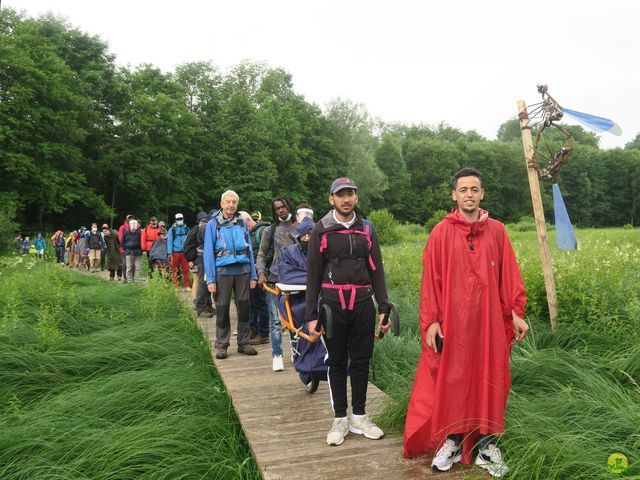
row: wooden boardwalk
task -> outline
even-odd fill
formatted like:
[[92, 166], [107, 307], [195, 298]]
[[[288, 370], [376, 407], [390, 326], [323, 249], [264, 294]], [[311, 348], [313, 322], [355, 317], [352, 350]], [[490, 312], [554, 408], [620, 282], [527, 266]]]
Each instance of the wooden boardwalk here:
[[[411, 461], [402, 458], [403, 440], [401, 435], [387, 435], [379, 440], [369, 440], [360, 435], [349, 434], [341, 446], [331, 447], [326, 444], [326, 437], [333, 419], [327, 382], [321, 382], [318, 391], [311, 395], [306, 392], [291, 363], [288, 336], [283, 336], [285, 372], [273, 372], [271, 368], [271, 344], [257, 346], [258, 355], [252, 357], [237, 353], [237, 347], [233, 336], [228, 359], [214, 361], [231, 398], [264, 480], [307, 479], [383, 479], [387, 480], [429, 478], [446, 480], [470, 478], [488, 478], [481, 470], [456, 467], [447, 473], [433, 473], [430, 467], [431, 458], [426, 456]], [[384, 405], [386, 395], [370, 382], [368, 390], [367, 414], [374, 416]], [[198, 318], [198, 323], [212, 346], [215, 336], [215, 319]]]

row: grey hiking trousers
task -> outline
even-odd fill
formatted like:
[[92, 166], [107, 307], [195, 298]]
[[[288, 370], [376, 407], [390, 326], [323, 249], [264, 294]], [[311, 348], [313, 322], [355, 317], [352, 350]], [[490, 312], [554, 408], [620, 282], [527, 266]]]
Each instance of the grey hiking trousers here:
[[250, 339], [249, 319], [250, 305], [250, 273], [236, 275], [221, 275], [217, 277], [217, 291], [215, 296], [216, 314], [216, 339], [214, 343], [214, 349], [227, 348], [230, 344], [231, 329], [230, 320], [230, 307], [232, 290], [235, 294], [235, 301], [238, 315], [237, 334], [237, 343], [239, 347], [248, 344]]

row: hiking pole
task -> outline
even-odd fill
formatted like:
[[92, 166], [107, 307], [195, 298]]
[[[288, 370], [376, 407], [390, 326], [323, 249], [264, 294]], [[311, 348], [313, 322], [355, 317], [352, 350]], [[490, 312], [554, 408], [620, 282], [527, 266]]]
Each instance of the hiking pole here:
[[[399, 311], [396, 304], [392, 303], [389, 303], [389, 309], [384, 314], [382, 321], [382, 325], [387, 325], [391, 318], [393, 330], [393, 336], [399, 336], [400, 327], [399, 324]], [[385, 333], [381, 331], [374, 335], [376, 339], [380, 340], [384, 337]]]
[[328, 305], [324, 304], [320, 306], [319, 312], [318, 319], [315, 330], [319, 332], [324, 325], [325, 328], [325, 335], [327, 339], [332, 339], [333, 335], [333, 325], [331, 309]]
[[[392, 323], [393, 333], [394, 336], [399, 336], [400, 327], [399, 324], [399, 311], [396, 304], [392, 303], [389, 303], [389, 309], [385, 312], [383, 316], [382, 323], [384, 325], [388, 324], [391, 318]], [[370, 360], [370, 368], [372, 375], [373, 380], [375, 383], [376, 379], [374, 364], [373, 359], [373, 353]], [[373, 334], [376, 340], [381, 340], [386, 335], [381, 331]], [[375, 355], [375, 349], [374, 352]]]

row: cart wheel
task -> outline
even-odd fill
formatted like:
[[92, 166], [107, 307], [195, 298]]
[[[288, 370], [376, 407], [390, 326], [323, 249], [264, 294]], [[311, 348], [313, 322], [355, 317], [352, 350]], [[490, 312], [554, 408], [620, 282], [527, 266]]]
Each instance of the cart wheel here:
[[305, 385], [305, 391], [310, 394], [312, 394], [316, 392], [319, 386], [320, 381], [318, 378], [312, 377], [311, 381]]

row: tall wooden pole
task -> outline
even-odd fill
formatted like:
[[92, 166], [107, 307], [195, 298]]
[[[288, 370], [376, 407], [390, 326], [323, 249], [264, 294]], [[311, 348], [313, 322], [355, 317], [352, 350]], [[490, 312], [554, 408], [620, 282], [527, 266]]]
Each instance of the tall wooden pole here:
[[526, 110], [526, 104], [524, 100], [519, 100], [517, 105], [524, 150], [524, 154], [528, 175], [537, 233], [540, 249], [540, 254], [546, 290], [550, 319], [552, 330], [556, 331], [557, 325], [557, 301], [555, 283], [551, 260], [550, 249], [546, 229], [544, 214], [537, 170], [532, 165], [533, 153], [534, 151], [528, 114]]

